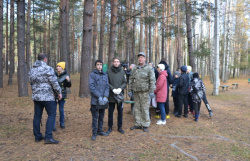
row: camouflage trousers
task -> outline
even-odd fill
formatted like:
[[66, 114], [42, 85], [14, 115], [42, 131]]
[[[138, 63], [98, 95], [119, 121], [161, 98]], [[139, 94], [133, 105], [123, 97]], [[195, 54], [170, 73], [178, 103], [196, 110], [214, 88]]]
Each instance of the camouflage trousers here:
[[135, 126], [139, 126], [148, 127], [150, 126], [150, 119], [149, 112], [150, 100], [149, 93], [147, 92], [135, 92], [134, 95], [134, 112], [135, 122]]

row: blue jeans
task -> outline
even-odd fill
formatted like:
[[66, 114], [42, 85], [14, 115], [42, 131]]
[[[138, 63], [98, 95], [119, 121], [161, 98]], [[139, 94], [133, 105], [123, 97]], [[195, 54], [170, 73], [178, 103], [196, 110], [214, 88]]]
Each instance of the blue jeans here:
[[157, 102], [157, 107], [159, 107], [161, 115], [161, 119], [162, 121], [166, 120], [165, 106], [163, 105], [166, 103], [163, 103]]
[[54, 127], [53, 125], [54, 125], [56, 113], [56, 101], [34, 101], [34, 112], [33, 127], [33, 131], [35, 138], [36, 139], [38, 140], [42, 138], [42, 135], [40, 131], [40, 125], [43, 112], [44, 106], [46, 111], [48, 115], [48, 116], [46, 124], [45, 139], [49, 139], [53, 138], [52, 135], [52, 131]]
[[[66, 102], [64, 98], [60, 100], [59, 99], [57, 104], [59, 104], [59, 108], [60, 118], [60, 125], [64, 125], [64, 106], [65, 102]], [[54, 127], [56, 127], [56, 116], [55, 119]]]

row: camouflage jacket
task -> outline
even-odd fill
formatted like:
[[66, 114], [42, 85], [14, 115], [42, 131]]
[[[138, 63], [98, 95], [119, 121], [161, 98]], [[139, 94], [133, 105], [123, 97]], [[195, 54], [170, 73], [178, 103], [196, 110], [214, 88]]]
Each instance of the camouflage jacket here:
[[32, 90], [32, 100], [37, 101], [55, 101], [55, 94], [60, 94], [61, 92], [61, 88], [58, 83], [58, 81], [54, 71], [52, 67], [48, 66], [45, 62], [39, 60], [35, 62], [32, 69], [30, 70], [29, 75], [29, 80]]
[[190, 83], [190, 89], [189, 91], [192, 96], [192, 101], [196, 103], [198, 102], [202, 102], [201, 101], [203, 98], [203, 94], [205, 91], [205, 86], [202, 80], [197, 78], [194, 78]]
[[155, 85], [156, 81], [155, 80], [155, 74], [153, 68], [149, 65], [145, 64], [144, 66], [140, 67], [141, 66], [136, 66], [132, 71], [129, 80], [129, 91], [140, 92], [154, 92], [155, 88], [156, 88]]

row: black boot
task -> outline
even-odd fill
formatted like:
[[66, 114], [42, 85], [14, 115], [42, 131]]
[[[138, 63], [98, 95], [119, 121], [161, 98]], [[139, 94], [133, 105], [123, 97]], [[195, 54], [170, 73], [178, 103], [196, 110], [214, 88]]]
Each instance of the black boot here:
[[92, 141], [95, 141], [96, 140], [96, 136], [98, 135], [94, 134], [93, 134], [91, 138]]
[[109, 134], [112, 132], [112, 128], [110, 126], [108, 130], [106, 133]]

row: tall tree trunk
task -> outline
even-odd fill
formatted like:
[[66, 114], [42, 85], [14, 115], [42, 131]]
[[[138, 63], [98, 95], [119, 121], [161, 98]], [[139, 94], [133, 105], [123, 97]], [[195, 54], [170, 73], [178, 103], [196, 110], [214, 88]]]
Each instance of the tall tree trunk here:
[[143, 0], [140, 0], [140, 37], [139, 48], [139, 52], [143, 52], [144, 51], [143, 48], [143, 18], [144, 16], [143, 11], [144, 13], [143, 8], [143, 4], [144, 6]]
[[3, 57], [3, 1], [4, 0], [0, 1], [0, 88], [3, 88], [3, 59], [2, 61]]
[[48, 22], [48, 33], [47, 38], [48, 36], [47, 43], [47, 52], [49, 59], [48, 63], [51, 67], [52, 64], [52, 60], [53, 60], [51, 53], [51, 38], [50, 34], [51, 28], [51, 21], [50, 14], [51, 14], [49, 10], [48, 17], [49, 21]]
[[186, 16], [186, 23], [187, 33], [188, 45], [189, 61], [190, 65], [192, 66], [192, 70], [195, 72], [197, 71], [195, 62], [195, 58], [193, 54], [193, 49], [192, 38], [191, 23], [191, 9], [190, 0], [185, 0]]
[[[153, 22], [149, 22], [148, 27], [148, 31], [149, 29], [148, 33], [149, 47], [148, 46], [149, 56], [149, 62], [152, 62], [153, 61], [152, 48], [152, 40], [151, 42], [152, 34], [152, 29], [151, 31], [152, 27], [151, 29], [152, 24], [151, 23]], [[148, 14], [151, 19], [151, 13], [152, 15], [151, 11], [152, 12], [151, 0], [148, 0]]]
[[222, 70], [222, 74], [221, 78], [223, 82], [226, 82], [225, 77], [225, 73], [226, 73], [225, 69], [226, 63], [226, 48], [227, 44], [226, 35], [226, 29], [228, 24], [227, 23], [227, 16], [228, 12], [227, 14], [227, 6], [228, 1], [226, 0], [225, 3], [225, 12], [226, 14], [224, 14], [224, 23], [223, 28], [224, 28], [223, 43], [223, 55]]
[[165, 56], [165, 50], [164, 52], [165, 48], [165, 16], [166, 4], [166, 0], [162, 0], [162, 21], [161, 26], [162, 32], [161, 47], [161, 58], [164, 58]]
[[75, 70], [75, 48], [74, 50], [75, 42], [75, 34], [74, 29], [75, 31], [74, 20], [74, 16], [75, 4], [72, 4], [73, 8], [72, 6], [71, 12], [72, 10], [71, 15], [71, 23], [72, 27], [71, 32], [71, 53], [72, 57], [71, 62], [71, 68], [74, 75], [76, 71]]
[[8, 38], [9, 38], [8, 33], [8, 27], [9, 29], [8, 24], [8, 20], [9, 22], [8, 17], [8, 12], [9, 14], [8, 7], [8, 1], [10, 0], [6, 0], [6, 12], [7, 10], [6, 15], [6, 37], [5, 35], [6, 39], [6, 48], [5, 46], [6, 51], [5, 58], [5, 74], [7, 75], [9, 71], [9, 67], [8, 63], [9, 59], [8, 42], [9, 41]]
[[100, 41], [99, 45], [100, 43], [99, 50], [99, 59], [103, 61], [103, 55], [104, 41], [104, 37], [105, 21], [105, 14], [106, 2], [105, 0], [101, 0], [101, 18], [100, 33]]
[[18, 0], [17, 3], [17, 25], [18, 25], [17, 29], [18, 53], [18, 95], [19, 97], [28, 96], [28, 90], [27, 67], [25, 61], [25, 0]]
[[156, 19], [155, 24], [155, 33], [154, 37], [155, 41], [154, 39], [155, 44], [154, 49], [155, 47], [154, 56], [155, 54], [154, 64], [156, 65], [158, 61], [159, 53], [159, 44], [158, 29], [158, 7], [157, 0], [155, 0], [155, 4], [156, 4], [155, 8], [156, 16], [155, 14]]
[[214, 33], [214, 44], [215, 48], [214, 53], [215, 51], [214, 56], [214, 80], [213, 91], [213, 95], [219, 95], [219, 87], [220, 83], [219, 74], [219, 62], [220, 64], [219, 57], [219, 40], [220, 36], [219, 31], [219, 3], [218, 1], [220, 0], [215, 0], [215, 16]]
[[26, 26], [27, 24], [26, 29], [26, 58], [27, 72], [29, 72], [30, 68], [30, 20], [31, 4], [31, 0], [28, 0], [28, 6], [27, 17], [27, 21]]
[[82, 47], [81, 66], [80, 85], [79, 93], [79, 97], [85, 98], [90, 96], [89, 87], [89, 77], [88, 77], [91, 71], [91, 56], [92, 30], [92, 24], [93, 6], [93, 0], [85, 0], [84, 6], [83, 25]]
[[[71, 59], [70, 44], [71, 44], [70, 39], [70, 34], [69, 15], [70, 11], [69, 6], [69, 0], [66, 0], [66, 42], [68, 46], [67, 49], [67, 60], [68, 66], [67, 64], [68, 68], [67, 69], [69, 75], [71, 72]], [[66, 89], [68, 90], [69, 93], [70, 91], [69, 92], [70, 88]]]
[[35, 56], [34, 60], [38, 59], [37, 58], [36, 45], [36, 29], [35, 24], [36, 26], [35, 12], [34, 13], [35, 7], [34, 6], [35, 0], [33, 0], [33, 34], [34, 48], [34, 58]]
[[136, 24], [136, 16], [135, 18], [136, 10], [136, 2], [135, 1], [137, 0], [133, 0], [133, 24], [132, 39], [132, 50], [131, 54], [132, 54], [130, 59], [131, 61], [131, 63], [135, 63], [135, 38]]
[[176, 4], [177, 8], [177, 12], [176, 10], [177, 14], [177, 41], [176, 39], [177, 43], [177, 49], [176, 47], [177, 53], [176, 51], [177, 55], [177, 66], [180, 67], [183, 65], [183, 58], [181, 52], [181, 46], [180, 48], [181, 44], [181, 42], [180, 38], [181, 40], [180, 27], [180, 19], [179, 4], [179, 0], [176, 1], [177, 5]]
[[93, 52], [92, 65], [92, 69], [94, 69], [94, 62], [96, 61], [97, 45], [97, 0], [94, 0], [94, 4], [93, 19]]
[[9, 41], [10, 43], [9, 47], [10, 55], [10, 59], [9, 74], [8, 85], [12, 85], [13, 84], [12, 81], [14, 70], [14, 0], [11, 0], [11, 5], [10, 20], [10, 37]]
[[62, 50], [60, 51], [62, 56], [61, 61], [63, 61], [67, 64], [66, 65], [65, 69], [69, 72], [70, 67], [69, 66], [69, 58], [68, 60], [69, 55], [68, 48], [69, 48], [68, 41], [68, 36], [67, 31], [68, 29], [67, 18], [68, 20], [67, 16], [68, 12], [67, 5], [67, 1], [69, 0], [61, 0], [61, 9], [60, 7], [61, 13], [61, 48]]
[[[47, 23], [46, 25], [47, 18], [46, 13], [47, 15], [45, 5], [46, 2], [44, 0], [44, 12], [43, 27], [44, 31], [43, 32], [43, 53], [48, 54], [47, 51]], [[48, 63], [49, 61], [49, 55], [48, 57]]]
[[131, 30], [132, 26], [130, 17], [131, 15], [131, 9], [130, 0], [126, 0], [126, 26], [125, 30], [126, 36], [126, 62], [127, 60], [130, 64], [131, 62], [132, 51], [131, 47], [132, 49], [131, 44], [132, 46], [131, 41], [131, 34], [132, 36]]
[[80, 73], [81, 63], [81, 44], [80, 37], [77, 38], [77, 42], [78, 56], [78, 62], [77, 65], [78, 63], [77, 69], [78, 73]]
[[[166, 3], [167, 7], [167, 19], [166, 23], [167, 31], [168, 35], [170, 34], [171, 30], [171, 0], [167, 0], [167, 5]], [[167, 36], [167, 46], [166, 59], [170, 66], [171, 68], [172, 66], [172, 62], [171, 47], [171, 37], [172, 36]]]
[[115, 42], [116, 36], [116, 26], [117, 20], [118, 0], [111, 0], [111, 16], [110, 27], [110, 31], [109, 48], [109, 52], [108, 63], [109, 67], [111, 67], [113, 60], [112, 62], [114, 55], [115, 57], [115, 47], [116, 43], [115, 45], [116, 40]]

